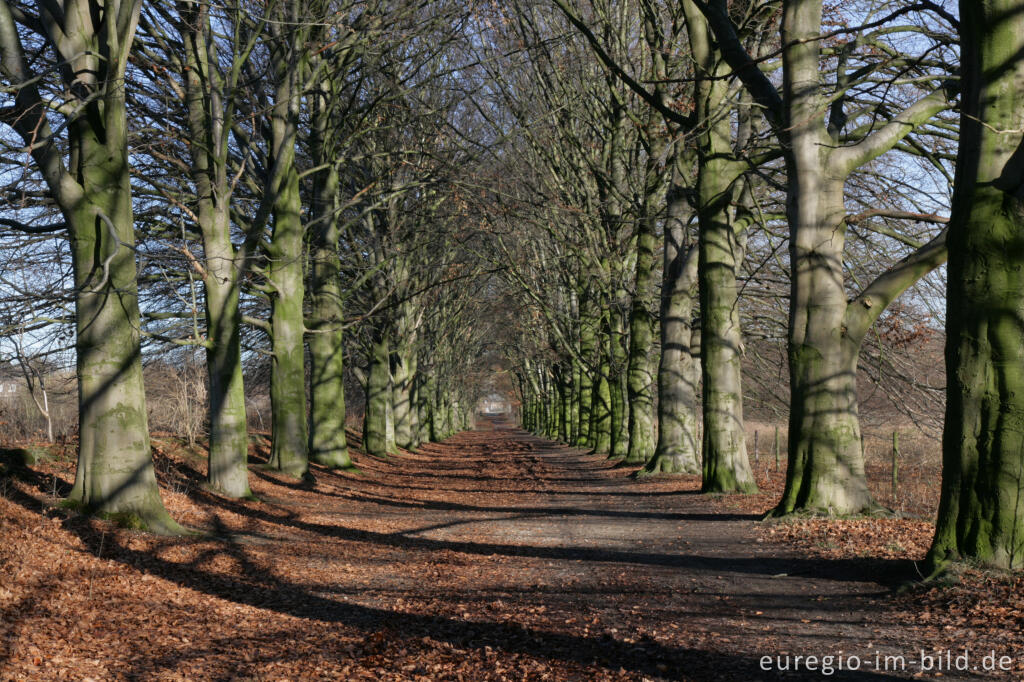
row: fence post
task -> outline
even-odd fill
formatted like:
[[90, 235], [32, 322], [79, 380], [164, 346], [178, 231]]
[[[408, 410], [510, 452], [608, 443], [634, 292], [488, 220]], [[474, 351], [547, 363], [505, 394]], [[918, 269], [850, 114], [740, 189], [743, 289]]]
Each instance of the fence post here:
[[775, 470], [777, 473], [780, 469], [780, 449], [779, 428], [776, 424], [774, 435], [774, 444], [775, 466]]
[[892, 473], [891, 478], [892, 495], [895, 500], [897, 494], [898, 484], [898, 458], [899, 454], [898, 431], [894, 431], [892, 437], [892, 456], [891, 469]]

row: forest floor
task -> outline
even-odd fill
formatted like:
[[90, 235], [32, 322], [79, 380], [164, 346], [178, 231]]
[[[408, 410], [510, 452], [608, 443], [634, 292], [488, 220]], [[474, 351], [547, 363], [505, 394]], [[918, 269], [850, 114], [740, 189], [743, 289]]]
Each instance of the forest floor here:
[[171, 439], [153, 441], [165, 502], [177, 520], [203, 533], [193, 537], [161, 538], [79, 516], [56, 505], [74, 474], [70, 457], [0, 471], [0, 679], [496, 680], [694, 680], [954, 678], [977, 679], [993, 666], [992, 677], [1024, 679], [1024, 590], [1016, 577], [966, 569], [958, 581], [893, 593], [893, 588], [919, 577], [915, 568], [931, 538], [932, 524], [908, 518], [764, 523], [758, 520], [777, 498], [781, 476], [761, 469], [762, 495], [702, 497], [696, 476], [634, 481], [630, 468], [487, 421], [483, 428], [382, 461], [355, 452], [359, 472], [313, 470], [315, 482], [297, 483], [258, 466], [266, 442], [254, 442], [252, 476], [257, 501], [230, 501], [203, 491], [201, 458]]

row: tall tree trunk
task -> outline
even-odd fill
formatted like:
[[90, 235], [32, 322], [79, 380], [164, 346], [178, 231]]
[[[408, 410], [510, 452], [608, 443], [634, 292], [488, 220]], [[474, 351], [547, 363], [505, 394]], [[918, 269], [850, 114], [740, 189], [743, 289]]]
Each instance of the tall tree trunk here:
[[207, 330], [206, 353], [209, 382], [209, 457], [207, 481], [212, 488], [229, 497], [238, 498], [251, 496], [248, 480], [247, 456], [248, 446], [244, 385], [241, 365], [239, 291], [242, 269], [231, 239], [230, 201], [231, 189], [226, 167], [225, 125], [230, 126], [230, 112], [224, 121], [222, 94], [223, 88], [218, 69], [216, 48], [210, 42], [211, 29], [208, 6], [188, 0], [181, 3], [182, 24], [180, 29], [185, 55], [186, 100], [189, 132], [196, 144], [190, 145], [192, 178], [196, 186], [198, 227], [203, 239], [205, 312]]
[[556, 369], [556, 387], [558, 395], [557, 403], [559, 412], [557, 440], [563, 443], [568, 443], [570, 439], [571, 407], [572, 397], [570, 373], [566, 365], [559, 365]]
[[[582, 365], [579, 368], [579, 379], [578, 436], [575, 443], [576, 447], [594, 448], [594, 441], [592, 428], [592, 421], [595, 365], [588, 366]], [[597, 341], [596, 326], [593, 319], [581, 315], [580, 342], [580, 355], [588, 362], [595, 363], [597, 356]]]
[[683, 216], [684, 194], [679, 190], [670, 198], [669, 218], [664, 231], [664, 261], [660, 329], [662, 350], [658, 373], [658, 440], [654, 455], [640, 474], [673, 473], [697, 474], [700, 470], [696, 396], [700, 373], [699, 353], [694, 350], [695, 340], [691, 324], [697, 282], [698, 248], [686, 243], [687, 228]]
[[943, 443], [943, 481], [936, 533], [927, 560], [932, 571], [942, 568], [949, 560], [969, 559], [1005, 569], [1024, 568], [1024, 267], [1024, 173], [1019, 162], [1024, 145], [1024, 113], [1019, 104], [1024, 91], [1024, 3], [1020, 0], [995, 0], [985, 3], [961, 2], [961, 129], [949, 235], [946, 362], [947, 366], [947, 404]]
[[580, 430], [580, 364], [576, 361], [572, 359], [571, 364], [570, 392], [568, 398], [569, 403], [568, 407], [569, 411], [568, 431], [566, 440], [565, 442], [570, 445], [574, 445], [578, 442]]
[[[656, 449], [654, 417], [655, 368], [660, 360], [654, 340], [654, 319], [648, 308], [649, 300], [638, 301], [637, 294], [630, 315], [630, 341], [628, 383], [628, 449], [624, 462], [632, 464], [641, 464], [650, 459]], [[638, 268], [647, 267], [649, 280], [653, 271], [653, 266], [649, 267], [640, 262]], [[648, 281], [640, 282], [639, 269], [637, 286], [650, 286]]]
[[396, 437], [396, 431], [394, 407], [393, 396], [393, 377], [389, 387], [386, 403], [385, 418], [385, 438], [386, 450], [389, 455], [397, 454], [399, 453]]
[[[595, 453], [608, 454], [611, 447], [612, 426], [611, 393], [609, 373], [609, 363], [606, 350], [601, 353], [601, 361], [593, 382], [593, 396], [591, 400], [591, 436], [593, 443], [592, 449]], [[606, 340], [606, 335], [601, 340]]]
[[691, 48], [696, 62], [695, 106], [698, 120], [705, 121], [698, 136], [697, 210], [699, 221], [699, 265], [698, 270], [701, 320], [701, 357], [703, 416], [702, 491], [707, 492], [755, 492], [757, 488], [747, 457], [743, 416], [741, 360], [743, 345], [740, 323], [736, 271], [743, 258], [739, 226], [733, 219], [732, 196], [743, 167], [733, 159], [731, 118], [722, 114], [722, 108], [734, 106], [729, 97], [727, 67], [714, 48], [706, 21], [690, 0], [684, 2]]
[[[440, 404], [438, 399], [439, 393], [439, 389], [436, 380], [431, 375], [431, 384], [429, 394], [426, 396], [430, 403], [429, 414], [429, 440], [432, 442], [437, 442], [443, 439], [442, 427], [441, 423]], [[523, 425], [525, 429], [525, 420], [527, 416], [527, 399], [524, 392], [521, 416], [523, 420]]]
[[393, 351], [393, 385], [392, 394], [395, 431], [395, 441], [399, 447], [412, 450], [415, 446], [415, 412], [413, 404], [413, 383], [416, 373], [416, 358], [415, 351], [408, 348]]
[[657, 124], [658, 114], [651, 109], [646, 133], [651, 149], [646, 168], [643, 209], [637, 224], [634, 290], [629, 313], [628, 406], [628, 451], [624, 462], [632, 464], [643, 464], [652, 457], [656, 449], [655, 432], [655, 373], [659, 360], [655, 339], [655, 320], [651, 311], [655, 289], [656, 251], [657, 244], [656, 225], [658, 212], [655, 208], [665, 197], [664, 171], [661, 167], [661, 160], [666, 144]]
[[175, 533], [181, 530], [163, 508], [152, 463], [142, 374], [133, 221], [125, 129], [123, 91], [105, 98], [106, 111], [71, 121], [70, 136], [79, 164], [71, 170], [83, 190], [83, 200], [76, 211], [64, 212], [70, 227], [76, 298], [77, 363], [80, 439], [75, 483], [69, 497], [88, 510], [111, 516], [126, 524], [161, 533]]
[[[698, 276], [701, 312], [701, 366], [702, 370], [704, 439], [702, 492], [757, 492], [757, 486], [750, 468], [746, 447], [743, 417], [742, 375], [743, 340], [740, 325], [736, 271], [743, 256], [736, 228], [728, 216], [729, 210], [720, 197], [707, 197], [704, 193], [710, 189], [702, 178], [701, 185]], [[715, 173], [712, 161], [706, 160], [700, 171], [702, 176]], [[726, 193], [731, 182], [725, 186], [719, 185], [710, 191]], [[716, 204], [719, 210], [706, 210]]]
[[429, 371], [420, 371], [418, 375], [415, 391], [415, 401], [417, 413], [417, 447], [421, 444], [431, 441], [430, 425], [431, 419], [431, 411], [430, 406], [433, 389]]
[[445, 438], [449, 437], [459, 430], [457, 406], [451, 397], [449, 392], [445, 391]]
[[821, 123], [818, 53], [817, 41], [821, 23], [821, 3], [798, 3], [787, 6], [783, 19], [783, 41], [800, 43], [784, 52], [784, 99], [787, 103], [788, 137], [787, 162], [788, 184], [787, 216], [790, 224], [791, 295], [788, 346], [791, 400], [789, 426], [789, 460], [785, 492], [774, 513], [785, 514], [798, 509], [831, 515], [857, 514], [875, 507], [866, 485], [857, 412], [855, 370], [844, 356], [840, 333], [847, 305], [842, 268], [845, 241], [844, 168], [832, 161], [832, 140]]
[[[4, 119], [23, 140], [51, 195], [64, 216], [71, 245], [75, 295], [79, 428], [78, 466], [69, 499], [86, 508], [162, 534], [182, 531], [164, 509], [152, 465], [141, 363], [140, 318], [138, 302], [124, 83], [125, 68], [139, 18], [140, 1], [100, 2], [93, 0], [57, 12], [47, 9], [45, 19], [29, 16], [25, 27], [17, 26], [9, 3], [0, 4], [0, 67], [9, 101]], [[67, 147], [60, 144], [47, 119], [48, 108], [21, 43], [21, 31], [34, 31], [55, 50], [65, 81]]]
[[267, 271], [275, 289], [272, 296], [271, 329], [273, 359], [271, 370], [272, 439], [270, 465], [283, 472], [295, 476], [302, 476], [308, 471], [306, 394], [304, 358], [304, 315], [303, 234], [298, 176], [292, 163], [287, 173], [275, 204], [273, 233], [269, 249], [271, 261]]
[[[363, 450], [369, 454], [378, 457], [385, 457], [389, 454], [387, 435], [387, 428], [389, 405], [391, 398], [391, 377], [389, 365], [389, 347], [387, 337], [382, 329], [376, 329], [371, 344], [371, 352], [367, 371], [366, 404], [364, 413], [363, 436]], [[438, 440], [435, 436], [441, 434], [432, 434], [432, 440]]]
[[207, 366], [209, 378], [210, 422], [208, 484], [228, 497], [239, 498], [252, 496], [248, 481], [248, 437], [240, 339], [241, 318], [237, 272], [229, 239], [228, 227], [224, 226], [222, 230], [204, 232], [204, 250], [207, 264], [204, 282], [208, 344], [206, 350]]
[[[842, 95], [823, 92], [820, 74], [822, 1], [800, 0], [783, 3], [782, 27], [783, 87], [781, 95], [741, 46], [723, 0], [700, 4], [724, 49], [722, 54], [770, 120], [785, 152], [787, 176], [787, 216], [790, 233], [791, 292], [788, 343], [791, 401], [787, 486], [774, 514], [781, 515], [796, 511], [837, 515], [857, 514], [877, 507], [867, 492], [861, 448], [855, 384], [856, 355], [867, 327], [851, 331], [850, 318], [871, 324], [890, 301], [918, 277], [944, 259], [944, 245], [932, 241], [871, 283], [880, 291], [858, 297], [858, 305], [847, 305], [844, 288], [843, 249], [845, 240], [844, 183], [855, 170], [896, 146], [906, 135], [948, 106], [945, 93], [939, 89], [891, 115], [891, 119], [852, 145], [839, 143], [847, 116]], [[859, 308], [860, 304], [872, 309], [869, 315]]]
[[[269, 465], [289, 475], [302, 476], [308, 472], [308, 444], [304, 340], [304, 236], [299, 176], [296, 166], [296, 152], [301, 94], [300, 82], [305, 70], [304, 56], [298, 52], [308, 28], [299, 28], [286, 34], [280, 33], [281, 24], [270, 23], [275, 32], [273, 52], [275, 85], [274, 102], [270, 115], [270, 152], [273, 162], [269, 171], [267, 191], [272, 200], [273, 228], [267, 250], [268, 257], [267, 274], [272, 289], [270, 322], [272, 351], [271, 379], [272, 437]], [[282, 6], [279, 18], [298, 26], [299, 2], [292, 0]]]
[[[418, 378], [418, 371], [414, 373], [411, 383], [410, 400], [409, 427], [411, 434], [409, 444], [406, 448], [414, 451], [422, 444], [423, 440], [421, 435], [422, 431], [420, 422], [419, 397], [420, 384]], [[413, 362], [417, 362], [416, 357]]]
[[328, 467], [347, 468], [352, 466], [346, 436], [346, 415], [343, 373], [344, 369], [342, 324], [343, 320], [339, 257], [337, 246], [340, 234], [335, 213], [338, 176], [336, 167], [332, 164], [316, 175], [314, 190], [310, 280], [312, 304], [308, 341], [310, 353], [310, 432], [309, 453], [312, 460]]
[[[625, 459], [629, 449], [629, 419], [630, 407], [627, 402], [627, 374], [628, 359], [626, 324], [623, 314], [616, 306], [608, 314], [610, 328], [608, 337], [609, 373], [608, 383], [610, 412], [610, 443], [608, 451], [610, 459]], [[628, 294], [624, 291], [621, 293], [623, 298]]]

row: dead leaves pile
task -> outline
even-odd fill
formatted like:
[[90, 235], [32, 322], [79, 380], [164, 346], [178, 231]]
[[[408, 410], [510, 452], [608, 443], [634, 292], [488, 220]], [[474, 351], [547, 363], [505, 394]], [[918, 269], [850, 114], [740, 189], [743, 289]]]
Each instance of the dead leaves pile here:
[[[555, 565], [545, 552], [521, 555], [499, 528], [464, 545], [430, 535], [462, 520], [532, 513], [531, 503], [560, 476], [573, 481], [571, 468], [557, 475], [543, 468], [496, 483], [482, 473], [489, 463], [484, 439], [478, 456], [458, 458], [447, 475], [459, 482], [458, 492], [430, 487], [428, 473], [437, 465], [439, 449], [426, 455], [404, 454], [398, 464], [354, 455], [364, 473], [316, 471], [316, 484], [302, 484], [255, 466], [251, 479], [258, 502], [224, 500], [202, 489], [202, 458], [168, 438], [154, 440], [155, 463], [166, 506], [179, 522], [203, 532], [197, 537], [163, 538], [126, 531], [57, 507], [73, 476], [71, 459], [42, 463], [0, 478], [0, 679], [50, 679], [463, 680], [618, 680], [684, 676], [678, 661], [687, 660], [686, 676], [710, 680], [741, 660], [731, 655], [763, 612], [745, 612], [716, 591], [717, 575], [693, 583], [689, 598], [702, 607], [680, 620], [678, 585], [671, 586], [672, 566], [646, 568], [645, 575], [609, 561], [597, 580], [571, 571], [576, 559]], [[880, 621], [914, 623], [925, 647], [959, 641], [1010, 653], [1024, 650], [1024, 600], [1019, 579], [967, 571], [959, 584], [918, 590], [876, 602]], [[810, 520], [756, 526], [761, 541], [797, 554], [828, 559], [919, 560], [931, 540], [931, 523], [908, 519], [855, 519], [836, 521]], [[783, 479], [766, 465], [757, 472], [761, 495], [721, 497], [711, 503], [724, 512], [763, 513], [778, 499]], [[696, 477], [623, 482], [662, 501], [700, 487]], [[631, 512], [629, 495], [618, 496], [610, 518]], [[566, 516], [583, 500], [567, 486], [564, 501]], [[765, 634], [762, 651], [777, 650], [783, 635]], [[415, 512], [421, 508], [442, 519], [426, 528]], [[520, 544], [537, 549], [552, 541], [541, 534]], [[266, 459], [265, 441], [256, 441], [251, 461]], [[579, 457], [581, 465], [606, 466], [602, 458]], [[654, 542], [652, 554], [682, 538]], [[589, 552], [592, 539], [579, 536], [574, 543]]]
[[[178, 521], [203, 533], [197, 537], [164, 538], [122, 530], [109, 523], [84, 517], [57, 506], [73, 477], [72, 461], [43, 462], [2, 479], [0, 502], [0, 680], [245, 679], [268, 680], [472, 680], [637, 679], [637, 675], [601, 659], [601, 628], [592, 622], [594, 646], [581, 652], [574, 637], [557, 637], [557, 627], [571, 628], [569, 615], [526, 608], [517, 600], [421, 597], [425, 584], [433, 594], [465, 594], [505, 569], [509, 556], [467, 556], [451, 549], [406, 548], [401, 533], [410, 530], [409, 521], [376, 518], [372, 512], [378, 499], [395, 500], [393, 483], [381, 484], [372, 476], [320, 471], [312, 488], [254, 467], [251, 487], [262, 501], [233, 501], [215, 497], [201, 488], [201, 460], [170, 439], [154, 440], [155, 463], [165, 505]], [[360, 481], [359, 492], [345, 490], [344, 479]], [[364, 457], [363, 470], [386, 467]], [[265, 453], [259, 447], [251, 454], [257, 463]], [[494, 502], [493, 495], [481, 494], [477, 500]], [[646, 656], [641, 641], [634, 657]], [[373, 495], [376, 484], [388, 495]]]
[[784, 544], [813, 556], [835, 559], [864, 558], [922, 560], [929, 546], [934, 529], [933, 524], [916, 520], [893, 518], [864, 518], [860, 519], [805, 519], [782, 522], [766, 522], [760, 530], [763, 539]]

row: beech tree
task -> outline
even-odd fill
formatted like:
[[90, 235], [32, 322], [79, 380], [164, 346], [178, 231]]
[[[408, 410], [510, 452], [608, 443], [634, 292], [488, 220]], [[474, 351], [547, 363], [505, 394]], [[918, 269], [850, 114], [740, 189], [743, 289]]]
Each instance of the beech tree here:
[[[900, 7], [874, 21], [841, 29], [838, 33], [849, 35], [849, 41], [827, 51], [822, 29], [823, 3], [813, 0], [788, 0], [782, 4], [782, 90], [769, 80], [739, 40], [725, 1], [697, 2], [708, 19], [725, 58], [764, 112], [785, 152], [791, 281], [788, 344], [790, 378], [789, 459], [786, 488], [774, 514], [783, 515], [799, 510], [825, 514], [853, 514], [875, 510], [864, 472], [856, 393], [856, 369], [863, 337], [887, 305], [920, 277], [944, 262], [946, 254], [944, 231], [850, 297], [843, 271], [847, 218], [844, 202], [844, 184], [858, 169], [893, 149], [950, 105], [945, 63], [931, 58], [929, 49], [917, 58], [895, 55], [886, 40], [892, 32], [891, 22], [921, 7]], [[858, 102], [856, 85], [863, 80], [883, 80], [890, 65], [910, 74], [917, 95], [898, 103]], [[822, 64], [826, 53], [837, 58], [836, 78], [827, 88], [822, 81]], [[873, 54], [887, 55], [885, 59], [872, 59]], [[861, 56], [860, 48], [874, 49]]]
[[19, 154], [30, 159], [61, 213], [72, 250], [75, 287], [75, 314], [80, 437], [76, 478], [69, 498], [87, 509], [117, 516], [157, 532], [176, 532], [180, 530], [162, 506], [152, 465], [141, 366], [133, 211], [128, 162], [125, 75], [142, 2], [123, 0], [79, 0], [58, 5], [11, 2], [0, 4], [0, 67], [9, 99], [1, 118], [25, 143]]
[[[217, 3], [182, 2], [175, 6], [148, 5], [142, 14], [141, 35], [136, 47], [138, 69], [146, 72], [152, 85], [148, 102], [174, 102], [169, 106], [146, 114], [154, 129], [160, 131], [152, 145], [160, 147], [157, 156], [170, 173], [142, 173], [142, 181], [170, 207], [166, 215], [176, 215], [189, 224], [188, 233], [197, 232], [203, 248], [197, 257], [185, 243], [177, 247], [187, 256], [183, 267], [193, 271], [201, 278], [204, 301], [201, 311], [193, 311], [196, 318], [204, 318], [202, 338], [196, 332], [188, 341], [206, 348], [209, 393], [209, 461], [206, 480], [212, 488], [229, 497], [249, 497], [247, 461], [248, 441], [241, 357], [242, 285], [253, 264], [260, 230], [257, 226], [236, 239], [235, 200], [238, 146], [232, 139], [240, 109], [239, 100], [249, 96], [244, 87], [245, 66], [258, 42], [259, 31], [245, 32], [242, 26], [247, 19]], [[176, 188], [170, 183], [178, 164], [189, 169]], [[231, 37], [214, 30], [214, 25], [235, 29]]]
[[947, 402], [943, 440], [943, 480], [936, 532], [927, 560], [934, 572], [953, 559], [971, 559], [1002, 568], [1018, 569], [1024, 566], [1024, 512], [1020, 503], [1024, 492], [1024, 403], [1019, 389], [1024, 382], [1024, 284], [1020, 259], [1024, 248], [1024, 179], [1019, 157], [1024, 144], [1024, 114], [1019, 103], [1024, 87], [1024, 1], [1001, 0], [987, 3], [960, 2], [961, 70], [961, 131], [948, 240], [949, 256], [947, 307]]

